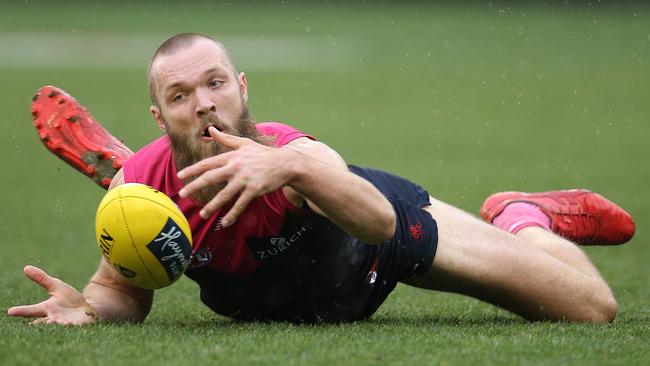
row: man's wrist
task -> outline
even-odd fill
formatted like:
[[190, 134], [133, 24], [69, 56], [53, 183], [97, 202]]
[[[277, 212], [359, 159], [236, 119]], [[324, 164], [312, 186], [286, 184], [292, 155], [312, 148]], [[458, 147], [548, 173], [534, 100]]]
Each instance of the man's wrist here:
[[285, 154], [283, 158], [284, 163], [283, 164], [284, 168], [287, 169], [287, 184], [292, 187], [298, 180], [299, 182], [301, 176], [304, 171], [304, 160], [306, 155], [300, 151], [295, 147], [290, 145], [286, 145], [281, 148]]
[[95, 321], [99, 321], [100, 319], [99, 315], [96, 311], [90, 304], [86, 303], [82, 308], [85, 314], [86, 315], [90, 317]]

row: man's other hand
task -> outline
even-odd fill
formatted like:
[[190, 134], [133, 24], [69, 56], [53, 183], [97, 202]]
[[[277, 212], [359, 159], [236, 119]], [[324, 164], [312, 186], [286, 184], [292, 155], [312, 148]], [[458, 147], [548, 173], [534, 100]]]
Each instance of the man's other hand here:
[[36, 304], [12, 307], [8, 311], [8, 316], [15, 316], [31, 318], [37, 318], [30, 323], [32, 324], [39, 324], [43, 323], [50, 324], [73, 325], [80, 325], [94, 322], [98, 320], [97, 315], [86, 301], [82, 294], [66, 283], [56, 278], [51, 277], [44, 271], [39, 268], [29, 265], [24, 268], [24, 272], [27, 277], [38, 284], [46, 290], [50, 296], [47, 300]]

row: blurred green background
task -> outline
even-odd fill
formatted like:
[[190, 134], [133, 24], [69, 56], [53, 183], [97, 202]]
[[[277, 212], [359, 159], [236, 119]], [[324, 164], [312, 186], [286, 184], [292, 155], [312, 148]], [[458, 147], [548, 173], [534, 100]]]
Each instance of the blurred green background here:
[[[87, 107], [101, 123], [135, 150], [160, 134], [149, 115], [145, 70], [153, 50], [168, 37], [179, 32], [200, 32], [223, 40], [239, 69], [248, 75], [251, 111], [258, 120], [284, 121], [312, 134], [339, 151], [348, 162], [385, 169], [422, 184], [432, 195], [476, 214], [484, 198], [498, 190], [534, 191], [575, 187], [593, 188], [628, 209], [637, 221], [637, 235], [628, 246], [586, 249], [619, 298], [619, 319], [610, 328], [568, 325], [531, 325], [490, 306], [458, 296], [428, 293], [401, 286], [370, 323], [338, 327], [295, 327], [288, 325], [249, 325], [233, 323], [212, 314], [200, 304], [195, 286], [187, 280], [160, 292], [152, 314], [143, 326], [78, 329], [28, 327], [24, 321], [2, 317], [0, 356], [9, 363], [130, 361], [136, 363], [187, 360], [176, 354], [157, 359], [143, 353], [177, 332], [183, 336], [182, 352], [190, 352], [199, 360], [219, 360], [226, 363], [396, 363], [403, 362], [468, 363], [636, 363], [650, 356], [646, 346], [649, 335], [648, 242], [650, 156], [650, 7], [642, 3], [560, 2], [543, 3], [309, 2], [277, 1], [245, 2], [116, 2], [0, 1], [0, 119], [1, 189], [3, 193], [0, 217], [0, 308], [42, 299], [44, 294], [21, 275], [24, 264], [37, 264], [81, 289], [95, 269], [99, 254], [94, 243], [94, 212], [104, 192], [48, 152], [36, 138], [29, 112], [31, 97], [38, 88], [49, 83], [65, 89]], [[214, 334], [210, 342], [237, 342], [200, 353], [195, 341]], [[17, 352], [28, 344], [55, 341], [43, 354]], [[280, 337], [305, 344], [298, 358], [287, 343], [266, 342]], [[109, 350], [96, 345], [105, 338], [117, 343]], [[262, 341], [246, 346], [249, 337]], [[139, 338], [156, 333], [151, 342]], [[227, 351], [235, 346], [237, 357]]]

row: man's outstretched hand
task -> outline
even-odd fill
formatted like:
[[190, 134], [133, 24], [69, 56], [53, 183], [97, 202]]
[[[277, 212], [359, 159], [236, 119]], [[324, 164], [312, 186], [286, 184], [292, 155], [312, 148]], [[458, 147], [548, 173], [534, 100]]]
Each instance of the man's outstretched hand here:
[[215, 142], [232, 150], [231, 151], [207, 158], [178, 172], [178, 178], [183, 179], [190, 177], [197, 178], [186, 185], [179, 193], [181, 197], [187, 197], [204, 187], [224, 183], [228, 184], [209, 202], [202, 209], [200, 213], [201, 217], [208, 218], [220, 208], [226, 205], [239, 194], [232, 207], [222, 218], [221, 224], [225, 227], [233, 223], [253, 199], [275, 190], [287, 184], [291, 177], [287, 168], [289, 154], [296, 155], [292, 150], [267, 147], [246, 138], [230, 135], [219, 131], [213, 127], [209, 127], [208, 131]]
[[36, 304], [19, 306], [13, 307], [8, 310], [8, 315], [32, 318], [37, 318], [30, 323], [34, 324], [46, 323], [47, 324], [80, 325], [95, 322], [98, 318], [81, 293], [66, 283], [56, 278], [50, 276], [42, 270], [33, 266], [26, 266], [23, 271], [27, 277], [38, 284], [46, 290], [50, 296], [47, 300]]

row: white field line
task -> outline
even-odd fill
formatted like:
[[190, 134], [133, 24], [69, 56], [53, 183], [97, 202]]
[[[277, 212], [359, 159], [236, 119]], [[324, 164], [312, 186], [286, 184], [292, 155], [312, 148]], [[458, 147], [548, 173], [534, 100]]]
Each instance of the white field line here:
[[[99, 68], [145, 69], [156, 47], [168, 37], [152, 34], [73, 33], [0, 33], [0, 68], [48, 68], [67, 67], [92, 69]], [[342, 40], [329, 37], [283, 37], [263, 36], [255, 37], [228, 36], [220, 38], [229, 50], [238, 68], [242, 70], [277, 71], [313, 71], [356, 67], [363, 53], [363, 43], [347, 39]]]

